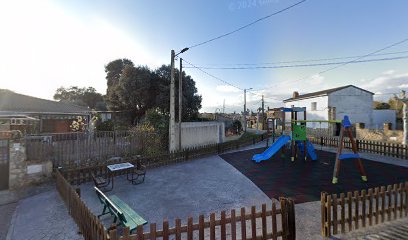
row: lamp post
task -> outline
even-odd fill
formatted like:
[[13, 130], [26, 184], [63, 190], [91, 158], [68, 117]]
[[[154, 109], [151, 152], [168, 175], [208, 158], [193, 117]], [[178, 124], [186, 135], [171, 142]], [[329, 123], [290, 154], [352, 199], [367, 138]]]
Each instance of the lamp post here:
[[[176, 55], [174, 50], [171, 50], [171, 72], [170, 93], [170, 108], [169, 137], [169, 151], [175, 151], [176, 149], [175, 136], [175, 84], [174, 73], [175, 75], [174, 68], [174, 63], [175, 57], [182, 53], [186, 52], [189, 48], [184, 48], [178, 53]], [[181, 136], [178, 137], [181, 138]]]
[[247, 116], [246, 112], [247, 114], [246, 103], [246, 91], [248, 90], [252, 90], [252, 88], [248, 88], [250, 89], [244, 89], [244, 131], [245, 133], [247, 129], [247, 125], [246, 114]]

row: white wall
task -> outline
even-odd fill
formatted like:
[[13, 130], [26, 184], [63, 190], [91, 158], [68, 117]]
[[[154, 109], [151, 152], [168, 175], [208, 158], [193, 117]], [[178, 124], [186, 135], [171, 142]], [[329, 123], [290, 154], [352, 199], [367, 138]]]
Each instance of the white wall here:
[[329, 99], [328, 103], [330, 107], [336, 107], [336, 120], [342, 120], [345, 115], [349, 116], [351, 123], [365, 123], [366, 128], [371, 128], [373, 124], [373, 95], [365, 91], [353, 87], [349, 87], [329, 94]]
[[384, 123], [391, 123], [392, 125], [392, 129], [395, 129], [396, 121], [396, 111], [394, 110], [390, 110], [386, 109], [388, 110], [373, 110], [373, 124], [372, 128], [378, 129], [382, 129]]
[[[182, 122], [181, 127], [182, 125], [182, 139], [181, 143], [183, 149], [188, 148], [196, 147], [210, 144], [214, 144], [224, 142], [225, 136], [224, 122], [216, 122], [210, 121], [212, 122]], [[178, 126], [176, 123], [176, 144], [178, 147]]]
[[[290, 108], [293, 104], [294, 106], [295, 107], [306, 107], [306, 114], [307, 120], [328, 120], [328, 97], [326, 96], [319, 96], [317, 97], [305, 99], [300, 99], [295, 101], [287, 102], [285, 103], [285, 107], [286, 107]], [[319, 128], [321, 124], [317, 123], [307, 123], [307, 127], [312, 128]], [[312, 110], [311, 106], [312, 102], [316, 102], [316, 110], [312, 111]], [[303, 113], [298, 113], [298, 119], [303, 119]], [[290, 118], [290, 113], [287, 113], [285, 117], [288, 119]], [[328, 126], [324, 123], [322, 123], [321, 127], [325, 127]]]

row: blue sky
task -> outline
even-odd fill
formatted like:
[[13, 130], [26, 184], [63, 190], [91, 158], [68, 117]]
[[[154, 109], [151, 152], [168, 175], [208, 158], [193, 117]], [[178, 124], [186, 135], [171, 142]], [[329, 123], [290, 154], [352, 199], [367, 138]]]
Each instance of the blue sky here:
[[[104, 64], [115, 59], [125, 57], [131, 59], [135, 64], [147, 65], [153, 68], [170, 63], [170, 49], [179, 50], [232, 30], [297, 2], [288, 0], [156, 1], [78, 1], [17, 1], [0, 2], [0, 26], [3, 32], [0, 42], [0, 71], [2, 86], [21, 93], [51, 99], [56, 89], [61, 86], [92, 86], [102, 93], [106, 91]], [[222, 39], [191, 49], [181, 56], [195, 65], [227, 66], [224, 64], [275, 62], [364, 55], [404, 39], [408, 38], [408, 14], [408, 1], [402, 0], [346, 0], [309, 0], [289, 10]], [[331, 66], [279, 69], [235, 70], [205, 70], [212, 74], [242, 88], [254, 88], [257, 95], [248, 94], [248, 106], [252, 111], [259, 107], [260, 94], [265, 94], [266, 106], [277, 106], [295, 90], [304, 93], [342, 85], [353, 84], [377, 93], [379, 98], [389, 98], [383, 93], [392, 93], [408, 88], [408, 59], [372, 63], [350, 64], [320, 75], [315, 74]], [[195, 69], [185, 68], [186, 72], [195, 78], [199, 92], [203, 97], [203, 111], [213, 111], [221, 106], [225, 98], [227, 111], [241, 111], [243, 107], [243, 92], [228, 86]], [[408, 42], [383, 51], [384, 53], [408, 50]]]

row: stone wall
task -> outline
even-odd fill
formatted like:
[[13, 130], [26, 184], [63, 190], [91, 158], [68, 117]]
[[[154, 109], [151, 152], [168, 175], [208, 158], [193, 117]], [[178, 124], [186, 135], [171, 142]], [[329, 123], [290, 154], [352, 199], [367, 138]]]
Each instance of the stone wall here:
[[392, 125], [389, 123], [385, 123], [383, 129], [368, 129], [364, 128], [364, 124], [356, 124], [356, 135], [357, 139], [367, 140], [382, 141], [386, 141], [398, 143], [401, 143], [403, 138], [403, 131], [399, 130], [392, 130]]
[[9, 146], [10, 146], [9, 153], [9, 189], [17, 189], [29, 185], [43, 182], [48, 180], [51, 178], [53, 169], [52, 162], [48, 161], [36, 162], [28, 162], [26, 155], [26, 149], [24, 145], [24, 140], [20, 139], [11, 139]]

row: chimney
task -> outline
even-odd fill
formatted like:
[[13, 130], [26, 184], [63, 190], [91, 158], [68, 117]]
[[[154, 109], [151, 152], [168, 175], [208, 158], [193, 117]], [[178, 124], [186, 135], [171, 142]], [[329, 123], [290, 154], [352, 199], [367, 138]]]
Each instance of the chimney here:
[[299, 92], [295, 91], [294, 90], [292, 97], [292, 98], [296, 98], [299, 97]]

